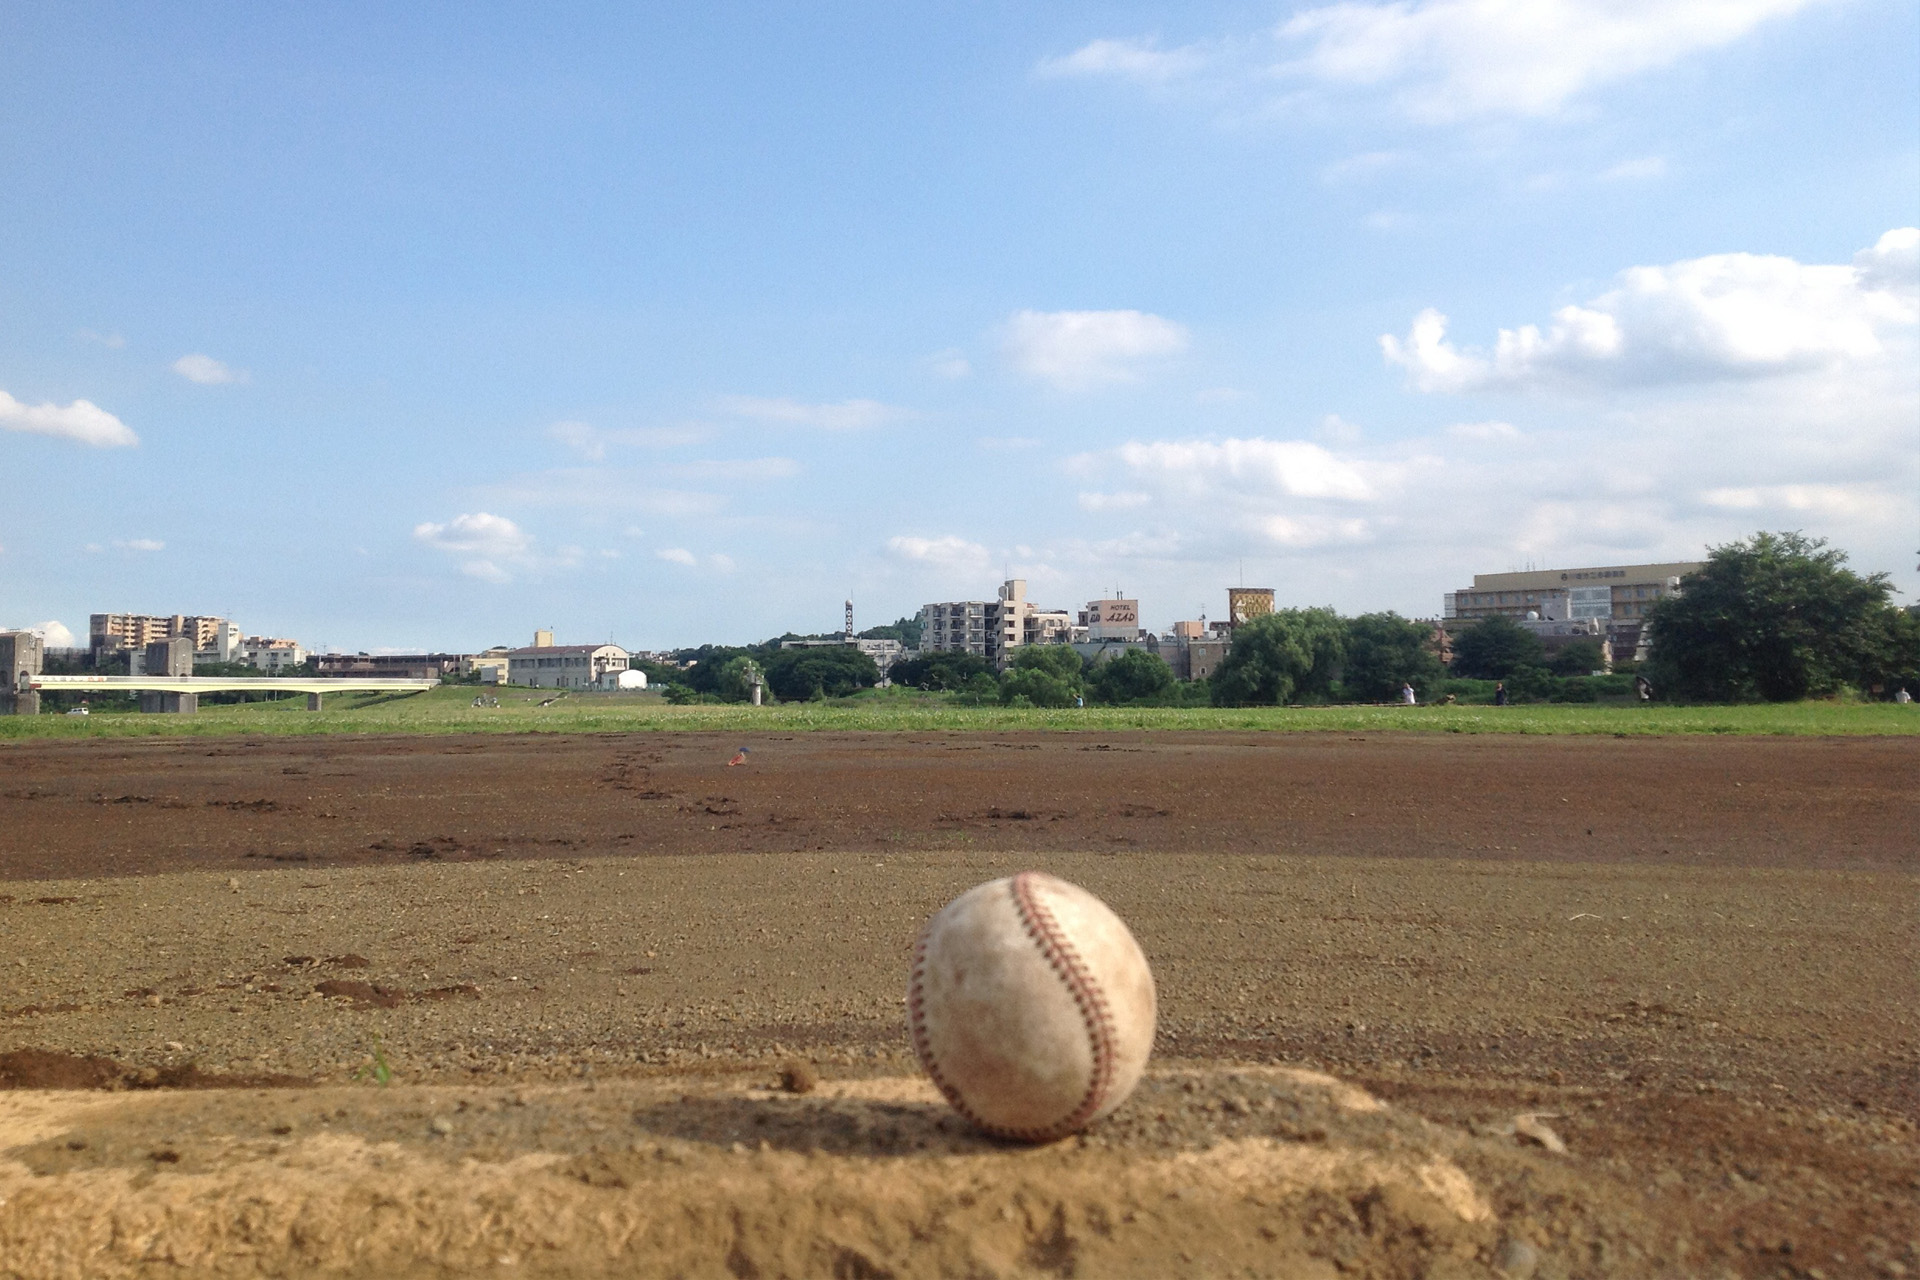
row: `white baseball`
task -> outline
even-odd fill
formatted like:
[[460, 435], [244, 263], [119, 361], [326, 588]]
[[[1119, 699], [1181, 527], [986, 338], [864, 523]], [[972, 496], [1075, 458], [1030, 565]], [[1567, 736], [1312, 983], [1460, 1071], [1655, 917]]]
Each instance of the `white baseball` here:
[[910, 1031], [921, 1065], [954, 1107], [980, 1128], [998, 1136], [1044, 1142], [1073, 1133], [1112, 1112], [1131, 1093], [1145, 1068], [1155, 1030], [1156, 993], [1148, 962], [1124, 923], [1099, 899], [1079, 886], [1030, 870], [976, 886], [948, 904], [929, 921], [918, 942], [908, 996]]

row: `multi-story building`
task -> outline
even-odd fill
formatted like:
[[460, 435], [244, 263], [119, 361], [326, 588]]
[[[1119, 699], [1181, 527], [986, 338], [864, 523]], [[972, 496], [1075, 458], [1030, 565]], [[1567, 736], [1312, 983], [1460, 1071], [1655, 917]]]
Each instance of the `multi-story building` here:
[[304, 664], [310, 655], [297, 640], [281, 637], [248, 636], [242, 639], [233, 659], [272, 674]]
[[940, 651], [969, 653], [985, 659], [989, 653], [990, 636], [988, 624], [989, 603], [984, 601], [957, 601], [925, 604], [917, 616], [922, 626], [920, 648], [923, 653]]
[[584, 645], [553, 645], [551, 631], [544, 629], [536, 633], [536, 639], [547, 643], [507, 651], [509, 683], [536, 688], [585, 689], [599, 686], [607, 673], [628, 669], [631, 656], [622, 648], [614, 644]]
[[476, 669], [476, 657], [472, 655], [440, 653], [420, 654], [358, 654], [325, 654], [316, 656], [316, 674], [329, 677], [367, 677], [425, 679], [440, 679], [464, 675]]
[[1068, 643], [1078, 639], [1073, 618], [1067, 611], [1042, 609], [1026, 599], [1026, 579], [1008, 579], [998, 589], [995, 600], [946, 602], [924, 605], [918, 614], [922, 628], [920, 646], [922, 652], [948, 651], [972, 653], [1003, 669], [1011, 664], [1019, 649], [1027, 645]]
[[1229, 587], [1227, 591], [1228, 597], [1228, 614], [1224, 629], [1229, 631], [1233, 628], [1258, 618], [1271, 615], [1275, 608], [1275, 591], [1271, 588]]
[[191, 638], [195, 652], [219, 650], [223, 635], [232, 636], [232, 624], [224, 618], [186, 615], [142, 615], [109, 613], [90, 615], [90, 647], [96, 661], [104, 654], [110, 655], [129, 650], [142, 650], [150, 643], [179, 636]]
[[[1700, 561], [1528, 571], [1475, 575], [1472, 588], [1444, 594], [1443, 625], [1454, 629], [1495, 614], [1534, 624], [1587, 624], [1579, 633], [1606, 639], [1611, 654], [1644, 656], [1643, 631], [1646, 616], [1656, 602], [1679, 591], [1681, 578], [1704, 567]], [[1555, 635], [1573, 634], [1569, 628], [1535, 627]]]
[[1109, 598], [1091, 601], [1081, 613], [1079, 622], [1087, 628], [1086, 642], [1093, 643], [1121, 641], [1138, 642], [1144, 634], [1139, 624], [1139, 603], [1137, 599]]

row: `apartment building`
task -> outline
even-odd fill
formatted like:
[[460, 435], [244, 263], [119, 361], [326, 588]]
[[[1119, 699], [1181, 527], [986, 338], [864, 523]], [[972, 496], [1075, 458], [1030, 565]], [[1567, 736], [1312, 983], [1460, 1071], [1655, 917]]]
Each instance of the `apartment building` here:
[[143, 651], [148, 644], [178, 636], [191, 638], [195, 652], [217, 650], [224, 636], [231, 637], [234, 633], [231, 622], [223, 618], [187, 615], [144, 615], [105, 613], [90, 615], [90, 646], [96, 661], [104, 654], [110, 655], [129, 650]]

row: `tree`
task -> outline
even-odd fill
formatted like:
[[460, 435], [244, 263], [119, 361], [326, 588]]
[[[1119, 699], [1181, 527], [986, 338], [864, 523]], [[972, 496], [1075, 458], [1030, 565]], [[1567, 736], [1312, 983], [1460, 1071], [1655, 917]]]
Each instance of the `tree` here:
[[991, 673], [992, 667], [985, 659], [968, 653], [953, 651], [934, 651], [918, 658], [896, 662], [889, 671], [889, 678], [894, 684], [934, 691], [956, 691], [962, 689], [974, 676]]
[[690, 664], [680, 671], [677, 683], [683, 684], [695, 692], [725, 696], [721, 686], [721, 675], [731, 661], [741, 657], [757, 657], [761, 652], [757, 649], [726, 646], [703, 645], [696, 649], [684, 649], [676, 651], [674, 657], [680, 662]]
[[1282, 610], [1236, 627], [1229, 652], [1209, 680], [1214, 705], [1275, 705], [1327, 692], [1345, 655], [1345, 627], [1331, 608]]
[[1000, 694], [1002, 702], [1012, 704], [1016, 698], [1026, 698], [1032, 705], [1057, 708], [1075, 705], [1082, 695], [1084, 665], [1078, 653], [1068, 645], [1027, 645], [1020, 649], [1011, 667], [1001, 681]]
[[1170, 666], [1158, 656], [1141, 648], [1129, 648], [1112, 658], [1095, 665], [1087, 675], [1086, 688], [1092, 701], [1109, 704], [1152, 703], [1163, 699], [1175, 680]]
[[1039, 668], [1030, 667], [1010, 669], [1000, 683], [1000, 699], [1003, 704], [1056, 708], [1074, 707], [1080, 696], [1076, 687], [1050, 672]]
[[912, 649], [918, 648], [924, 625], [916, 618], [908, 618], [902, 617], [892, 624], [873, 627], [858, 633], [858, 638], [869, 639], [891, 639], [900, 641], [905, 648]]
[[1082, 685], [1085, 664], [1077, 651], [1067, 644], [1038, 644], [1022, 646], [1011, 664], [1016, 669], [1046, 671], [1067, 683], [1078, 693]]
[[765, 686], [764, 672], [754, 658], [742, 654], [727, 660], [718, 670], [714, 691], [727, 701], [735, 702], [751, 700], [751, 689], [757, 684]]
[[1453, 639], [1452, 671], [1455, 675], [1481, 679], [1508, 680], [1524, 668], [1544, 668], [1546, 664], [1544, 648], [1539, 638], [1510, 618], [1500, 615], [1490, 615], [1459, 632]]
[[1562, 646], [1553, 654], [1548, 663], [1548, 669], [1557, 676], [1568, 677], [1585, 676], [1604, 667], [1605, 657], [1601, 643], [1598, 639], [1578, 638]]
[[1898, 664], [1900, 624], [1893, 619], [1888, 575], [1880, 573], [1862, 577], [1846, 567], [1846, 554], [1802, 533], [1763, 533], [1711, 549], [1704, 567], [1682, 579], [1680, 593], [1657, 601], [1648, 616], [1656, 686], [1689, 698], [1717, 701], [1751, 700], [1784, 701], [1833, 693], [1848, 685], [1872, 684], [1879, 669]]
[[784, 701], [799, 701], [822, 697], [843, 697], [874, 685], [879, 679], [878, 669], [872, 658], [854, 647], [838, 646], [781, 650], [769, 657], [765, 665], [766, 680], [778, 698]]
[[1391, 612], [1362, 615], [1347, 621], [1345, 643], [1346, 655], [1341, 681], [1345, 695], [1354, 701], [1373, 702], [1398, 701], [1403, 684], [1411, 684], [1422, 697], [1442, 673], [1441, 665], [1428, 646], [1432, 636], [1432, 627], [1411, 621]]

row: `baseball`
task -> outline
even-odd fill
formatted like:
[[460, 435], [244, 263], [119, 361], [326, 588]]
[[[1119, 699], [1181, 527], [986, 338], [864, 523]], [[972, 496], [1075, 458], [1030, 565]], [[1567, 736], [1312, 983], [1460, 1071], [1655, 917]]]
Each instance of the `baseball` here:
[[1097, 897], [1075, 885], [1039, 872], [1029, 871], [976, 886], [948, 904], [928, 922], [917, 945], [908, 997], [909, 1025], [918, 1060], [952, 1105], [978, 1127], [994, 1135], [1039, 1142], [1069, 1135], [1114, 1111], [1136, 1086], [1151, 1050], [1156, 1018], [1155, 984], [1145, 958], [1125, 924]]

